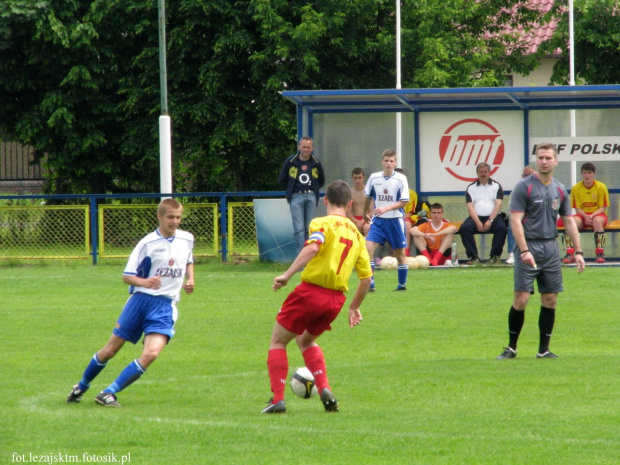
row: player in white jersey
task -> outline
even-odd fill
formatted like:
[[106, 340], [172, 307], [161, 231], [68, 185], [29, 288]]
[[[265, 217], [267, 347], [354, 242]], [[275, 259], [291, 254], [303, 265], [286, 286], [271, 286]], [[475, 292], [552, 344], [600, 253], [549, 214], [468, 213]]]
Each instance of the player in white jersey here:
[[[372, 213], [372, 219], [367, 217], [366, 221], [371, 223], [366, 240], [366, 244], [369, 256], [373, 258], [377, 245], [389, 242], [398, 261], [398, 285], [396, 291], [405, 291], [408, 271], [405, 252], [406, 240], [404, 221], [404, 208], [409, 200], [409, 189], [407, 179], [404, 175], [395, 171], [397, 160], [395, 152], [388, 149], [383, 152], [381, 162], [384, 170], [374, 173], [369, 177], [365, 190], [366, 199], [364, 211], [368, 211], [373, 198], [375, 207]], [[374, 276], [375, 261], [371, 260], [373, 275], [370, 291], [375, 291]]]
[[123, 275], [123, 281], [130, 286], [129, 291], [130, 295], [106, 345], [92, 357], [79, 383], [73, 387], [67, 399], [68, 403], [80, 401], [83, 395], [89, 388], [90, 384], [128, 340], [135, 345], [144, 333], [142, 354], [125, 368], [111, 385], [96, 396], [95, 401], [102, 406], [120, 407], [115, 394], [126, 388], [139, 378], [156, 359], [174, 334], [174, 327], [177, 317], [176, 303], [179, 299], [181, 288], [189, 294], [194, 291], [193, 248], [194, 238], [192, 234], [179, 229], [183, 211], [182, 205], [174, 199], [169, 198], [162, 201], [158, 207], [159, 228], [146, 236], [138, 243], [131, 254]]
[[179, 263], [178, 257], [184, 256], [191, 257], [194, 238], [191, 233], [178, 229], [173, 237], [164, 237], [158, 229], [143, 238], [134, 249], [124, 271], [124, 276], [136, 276], [140, 278], [147, 278], [155, 275], [161, 279], [161, 285], [157, 288], [144, 287], [144, 285], [130, 285], [129, 293], [133, 294], [138, 292], [158, 296], [164, 296], [175, 302], [179, 301], [180, 292], [183, 287], [183, 278], [186, 267], [183, 261]]

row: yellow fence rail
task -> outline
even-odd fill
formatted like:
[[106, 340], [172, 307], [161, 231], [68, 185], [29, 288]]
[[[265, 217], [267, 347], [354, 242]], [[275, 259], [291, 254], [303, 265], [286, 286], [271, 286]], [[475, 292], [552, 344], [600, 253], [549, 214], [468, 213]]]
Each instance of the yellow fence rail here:
[[[158, 227], [157, 212], [157, 205], [152, 204], [148, 205], [99, 205], [99, 257], [104, 258], [112, 258], [127, 257], [141, 238]], [[194, 257], [218, 256], [218, 225], [217, 204], [212, 203], [204, 204], [184, 204], [181, 228], [190, 232], [195, 235]]]
[[255, 223], [253, 202], [228, 202], [228, 229], [227, 233], [229, 240], [228, 244], [229, 248], [229, 254], [232, 256], [258, 256], [258, 249]]
[[89, 236], [89, 205], [75, 206], [6, 206], [0, 207], [0, 259], [82, 259], [90, 257]]

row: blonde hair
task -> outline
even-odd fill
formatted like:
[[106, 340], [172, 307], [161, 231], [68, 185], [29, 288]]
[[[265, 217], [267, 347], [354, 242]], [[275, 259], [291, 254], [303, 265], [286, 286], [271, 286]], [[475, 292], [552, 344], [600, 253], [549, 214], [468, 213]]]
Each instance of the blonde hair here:
[[536, 152], [537, 154], [539, 150], [543, 149], [548, 150], [552, 150], [554, 154], [555, 157], [557, 157], [557, 148], [555, 144], [548, 142], [542, 142], [536, 146]]
[[167, 199], [162, 200], [158, 206], [157, 214], [160, 215], [164, 215], [167, 210], [170, 209], [181, 209], [184, 207], [181, 203], [174, 199], [170, 198], [165, 198]]

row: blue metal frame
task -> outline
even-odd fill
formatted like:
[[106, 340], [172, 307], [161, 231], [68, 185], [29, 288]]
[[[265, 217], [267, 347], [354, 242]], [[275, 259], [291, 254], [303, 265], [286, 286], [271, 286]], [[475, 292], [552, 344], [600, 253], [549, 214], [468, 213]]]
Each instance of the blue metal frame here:
[[[298, 135], [297, 139], [298, 143], [303, 135], [303, 116], [304, 110], [303, 106], [299, 105], [297, 107], [297, 135]], [[311, 134], [310, 137], [312, 137]]]
[[324, 112], [405, 111], [461, 111], [484, 110], [518, 110], [620, 108], [620, 85], [594, 85], [590, 86], [503, 87], [491, 88], [392, 89], [316, 90], [283, 91], [282, 96], [312, 113]]
[[[419, 112], [414, 112], [414, 153], [419, 155], [420, 151], [420, 129]], [[420, 157], [416, 156], [414, 160], [415, 168], [416, 186], [421, 186], [421, 179], [420, 172], [421, 174], [420, 163]]]
[[529, 110], [523, 110], [523, 117], [524, 139], [523, 143], [524, 151], [524, 159], [523, 166], [529, 165], [529, 135], [530, 131], [529, 124]]

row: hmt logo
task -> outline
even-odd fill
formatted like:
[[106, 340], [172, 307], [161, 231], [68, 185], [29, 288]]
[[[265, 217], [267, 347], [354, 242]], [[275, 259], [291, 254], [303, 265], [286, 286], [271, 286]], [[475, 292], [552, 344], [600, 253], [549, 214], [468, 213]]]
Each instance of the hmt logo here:
[[477, 179], [475, 168], [478, 163], [485, 162], [491, 165], [491, 176], [497, 171], [503, 162], [505, 154], [505, 145], [501, 135], [496, 128], [487, 122], [479, 119], [465, 119], [455, 123], [449, 127], [441, 138], [439, 146], [440, 161], [446, 170], [453, 176], [460, 180], [472, 182]]

